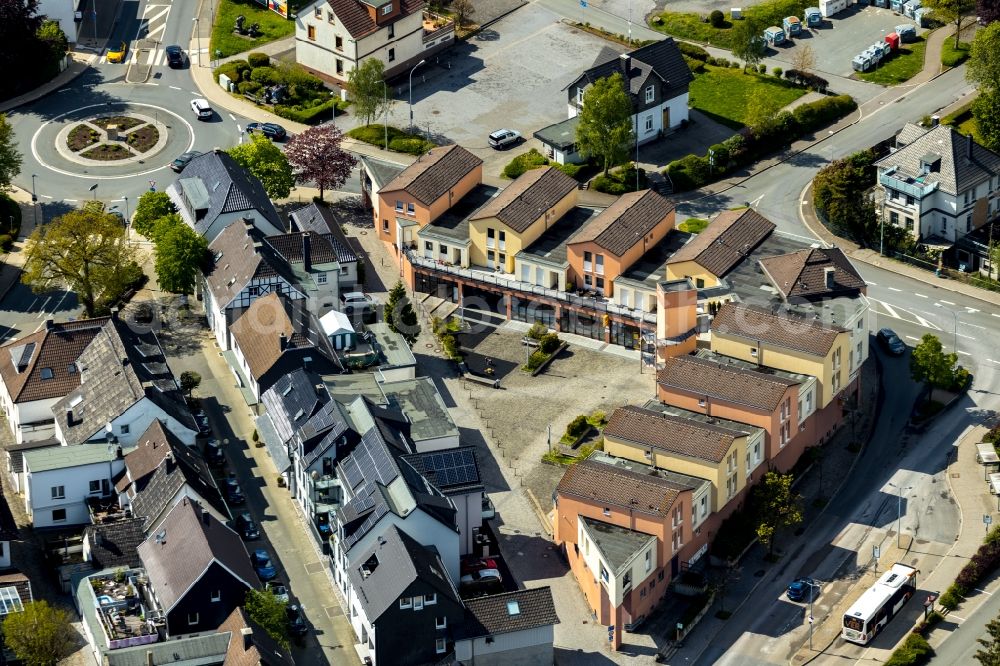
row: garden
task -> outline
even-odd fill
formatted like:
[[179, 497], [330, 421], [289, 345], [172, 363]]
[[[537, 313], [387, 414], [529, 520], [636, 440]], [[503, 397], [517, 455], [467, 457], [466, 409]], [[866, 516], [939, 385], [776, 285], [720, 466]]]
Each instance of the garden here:
[[571, 164], [560, 164], [545, 157], [537, 149], [533, 148], [527, 152], [516, 156], [502, 169], [501, 177], [509, 179], [516, 179], [528, 171], [533, 169], [551, 166], [578, 180], [585, 180], [588, 175], [593, 173], [593, 169], [589, 165]]
[[85, 124], [79, 124], [70, 130], [67, 140], [67, 145], [70, 150], [74, 152], [78, 152], [96, 143], [99, 139], [99, 133], [93, 128]]
[[411, 134], [392, 126], [387, 127], [382, 124], [371, 124], [357, 127], [347, 131], [346, 135], [354, 139], [391, 151], [414, 155], [421, 155], [435, 147], [434, 143], [417, 134]]
[[539, 321], [534, 323], [522, 341], [526, 345], [534, 348], [522, 370], [534, 376], [542, 372], [553, 359], [563, 350], [567, 347], [567, 343], [560, 340], [557, 333], [548, 331], [547, 327]]
[[921, 71], [923, 67], [926, 44], [925, 38], [921, 36], [914, 42], [900, 46], [899, 50], [892, 53], [889, 58], [868, 72], [857, 72], [857, 78], [869, 82], [887, 86], [895, 85], [907, 81]]
[[[294, 34], [295, 26], [294, 21], [287, 19], [252, 0], [220, 0], [216, 8], [215, 23], [213, 27], [209, 48], [213, 58], [220, 51], [219, 57], [228, 57], [251, 49], [262, 44], [278, 40]], [[246, 25], [258, 24], [260, 35], [254, 38], [238, 34], [234, 29], [237, 17], [243, 15]]]
[[[105, 116], [82, 122], [71, 128], [66, 137], [66, 142], [68, 149], [85, 158], [100, 161], [114, 161], [126, 159], [147, 152], [156, 146], [160, 137], [158, 129], [152, 124], [136, 117], [120, 116]], [[119, 141], [110, 141], [105, 138], [104, 132], [113, 125], [121, 132]], [[129, 130], [134, 130], [127, 134], [123, 133]]]
[[608, 422], [605, 412], [597, 410], [589, 414], [581, 414], [575, 417], [568, 425], [555, 447], [542, 456], [542, 461], [547, 463], [568, 466], [587, 458], [594, 450], [603, 450], [604, 440], [601, 433]]
[[316, 124], [331, 119], [336, 112], [341, 111], [348, 105], [334, 96], [321, 79], [308, 73], [300, 65], [275, 62], [273, 66], [268, 55], [261, 53], [249, 53], [246, 59], [238, 59], [220, 65], [213, 73], [217, 82], [222, 74], [236, 84], [236, 93], [283, 118], [304, 124]]
[[777, 76], [770, 76], [754, 73], [744, 73], [738, 63], [717, 59], [718, 66], [706, 65], [703, 72], [696, 75], [690, 86], [690, 106], [719, 122], [734, 129], [739, 129], [747, 124], [751, 99], [759, 95], [767, 97], [774, 108], [780, 109], [804, 95], [807, 90]]

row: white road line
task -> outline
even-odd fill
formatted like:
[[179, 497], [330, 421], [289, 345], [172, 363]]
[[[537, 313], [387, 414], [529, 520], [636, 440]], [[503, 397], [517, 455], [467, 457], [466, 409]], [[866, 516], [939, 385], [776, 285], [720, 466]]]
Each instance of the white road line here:
[[43, 198], [50, 199], [54, 198], [53, 197], [49, 195], [38, 195], [41, 196]]
[[[170, 7], [156, 6], [147, 6], [144, 12], [143, 17], [150, 23], [156, 21], [162, 17], [166, 16], [170, 12]], [[150, 17], [151, 11], [162, 10], [157, 13], [151, 16]]]
[[994, 363], [1000, 365], [1000, 361], [998, 361], [991, 359], [985, 359], [989, 362]]
[[945, 300], [941, 299], [940, 302], [945, 304], [954, 306], [955, 304], [955, 303]]
[[957, 336], [966, 339], [972, 340], [976, 340], [977, 338], [973, 336], [969, 336], [964, 334], [958, 333]]
[[917, 320], [919, 324], [925, 327], [930, 328], [933, 330], [941, 330], [936, 325], [920, 316], [914, 313], [914, 316]]
[[913, 336], [905, 335], [906, 339], [917, 341], [920, 339], [918, 338]]
[[972, 314], [980, 312], [978, 309], [969, 307], [966, 306], [965, 310], [966, 308], [967, 313]]
[[[68, 202], [75, 203], [79, 200], [73, 199], [64, 199], [63, 201]], [[49, 198], [51, 198], [50, 196]]]
[[989, 596], [992, 596], [992, 593], [982, 589], [976, 588], [975, 591], [980, 593], [985, 594]]
[[236, 120], [235, 116], [231, 113], [228, 114], [229, 118], [235, 122]]
[[897, 288], [889, 287], [887, 288], [891, 291], [897, 292], [901, 292], [902, 290]]
[[996, 313], [991, 313], [991, 316], [1000, 318], [1000, 314]]
[[948, 616], [949, 620], [953, 619], [958, 621], [961, 623], [965, 621], [965, 619], [954, 615], [953, 613], [949, 613]]
[[172, 86], [171, 84], [170, 89], [177, 90], [181, 90], [181, 88], [177, 86]]
[[960, 350], [958, 350], [957, 353], [961, 355], [971, 356], [971, 353]]
[[928, 296], [915, 292], [914, 291], [914, 295], [918, 297], [925, 298], [929, 298]]
[[866, 284], [869, 286], [878, 286], [877, 283], [876, 283], [869, 281]]

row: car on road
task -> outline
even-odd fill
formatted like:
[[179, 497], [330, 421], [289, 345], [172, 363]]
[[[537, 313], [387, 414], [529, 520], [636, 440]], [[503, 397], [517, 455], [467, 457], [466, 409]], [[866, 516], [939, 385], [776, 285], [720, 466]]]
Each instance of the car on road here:
[[270, 123], [252, 122], [247, 124], [246, 131], [248, 134], [259, 133], [274, 141], [284, 140], [287, 136], [286, 131], [282, 126], [275, 123]]
[[170, 45], [165, 48], [165, 52], [168, 66], [175, 69], [183, 68], [185, 59], [183, 49], [177, 45]]
[[230, 473], [230, 476], [225, 479], [223, 485], [223, 489], [226, 495], [226, 499], [229, 504], [236, 505], [240, 505], [245, 503], [246, 499], [238, 482], [234, 475]]
[[790, 583], [786, 591], [786, 594], [789, 600], [797, 602], [806, 601], [810, 601], [810, 591], [813, 601], [819, 594], [820, 584], [814, 580], [809, 578], [799, 578]]
[[302, 636], [308, 632], [308, 628], [301, 608], [295, 604], [291, 604], [286, 607], [286, 614], [289, 633], [294, 636]]
[[217, 439], [211, 438], [204, 443], [204, 457], [210, 466], [218, 469], [224, 467], [226, 462], [225, 454], [222, 445]]
[[179, 156], [170, 164], [170, 168], [177, 173], [181, 173], [191, 160], [202, 153], [195, 151], [188, 151]]
[[357, 311], [366, 313], [374, 311], [377, 304], [371, 295], [360, 292], [349, 292], [341, 295], [341, 300], [344, 312], [348, 314], [352, 314]]
[[892, 329], [887, 328], [883, 328], [878, 331], [876, 338], [880, 345], [888, 352], [893, 355], [898, 356], [905, 354], [907, 346]]
[[127, 54], [128, 46], [127, 42], [122, 41], [118, 47], [116, 48], [109, 49], [107, 53], [107, 62], [112, 63], [123, 63]]
[[521, 139], [521, 133], [515, 130], [505, 128], [497, 130], [491, 133], [488, 138], [489, 145], [495, 149], [500, 150], [516, 145]]
[[235, 524], [237, 531], [243, 539], [249, 541], [259, 539], [261, 535], [259, 528], [249, 512], [244, 511], [239, 514], [235, 520]]
[[252, 554], [251, 558], [256, 572], [259, 578], [265, 582], [272, 580], [276, 577], [277, 572], [270, 555], [266, 549], [255, 549]]
[[206, 413], [202, 408], [194, 412], [194, 417], [197, 424], [200, 435], [205, 436], [212, 434], [212, 428]]
[[199, 120], [203, 120], [212, 119], [214, 112], [208, 101], [203, 98], [198, 98], [191, 101], [190, 105], [193, 111]]
[[280, 601], [286, 604], [290, 601], [288, 589], [285, 585], [278, 581], [270, 581], [265, 584], [265, 589], [270, 592]]

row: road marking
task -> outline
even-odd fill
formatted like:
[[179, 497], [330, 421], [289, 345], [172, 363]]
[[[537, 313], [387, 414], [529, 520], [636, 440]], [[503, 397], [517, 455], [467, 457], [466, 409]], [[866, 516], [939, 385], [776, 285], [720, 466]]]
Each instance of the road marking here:
[[957, 353], [961, 355], [971, 356], [971, 353], [960, 350], [958, 350]]
[[929, 298], [928, 296], [915, 292], [914, 291], [914, 295], [923, 298]]
[[980, 312], [980, 310], [966, 306], [966, 311], [970, 314], [972, 314]]
[[901, 319], [899, 315], [894, 309], [893, 307], [886, 303], [882, 302], [881, 305], [887, 310], [887, 314], [889, 314], [892, 318]]
[[985, 590], [976, 588], [975, 591], [980, 593], [985, 594], [989, 596], [992, 596], [992, 593]]
[[[73, 199], [64, 199], [63, 201], [68, 202], [75, 203], [79, 200]], [[49, 198], [51, 198], [50, 196]]]
[[985, 359], [989, 362], [994, 363], [1000, 365], [1000, 361], [998, 361], [991, 359]]
[[991, 313], [991, 316], [1000, 318], [1000, 314], [996, 313]]
[[38, 318], [42, 318], [47, 314], [46, 307], [51, 300], [52, 300], [52, 296], [48, 296], [42, 304], [39, 310]]
[[878, 286], [877, 283], [870, 281], [869, 280], [866, 284], [869, 286]]
[[918, 338], [913, 336], [905, 335], [906, 339], [917, 341], [920, 339]]
[[965, 622], [965, 619], [954, 615], [953, 613], [949, 613], [948, 616], [949, 619], [953, 619], [958, 621], [961, 623]]
[[[41, 196], [43, 198], [50, 199], [54, 198], [53, 197], [49, 195], [38, 195]], [[997, 316], [996, 314], [995, 316]]]
[[888, 287], [889, 290], [892, 291], [896, 292], [900, 292], [903, 290], [896, 288], [892, 287]]
[[236, 120], [235, 116], [231, 113], [228, 114], [229, 118], [235, 122]]
[[978, 339], [974, 337], [962, 334], [957, 334], [957, 337], [961, 337], [961, 338], [973, 340]]
[[176, 90], [181, 90], [181, 88], [177, 86], [169, 86], [171, 89]]
[[940, 302], [945, 304], [954, 306], [955, 304], [955, 303], [945, 300], [941, 299]]

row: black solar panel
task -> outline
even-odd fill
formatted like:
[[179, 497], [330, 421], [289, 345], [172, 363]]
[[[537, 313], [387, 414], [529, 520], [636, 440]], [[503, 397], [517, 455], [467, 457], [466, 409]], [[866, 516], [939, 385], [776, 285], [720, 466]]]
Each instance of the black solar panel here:
[[476, 484], [480, 482], [480, 478], [473, 449], [460, 448], [444, 451], [432, 452], [410, 457], [410, 462], [414, 464], [416, 468], [430, 478], [438, 487], [447, 487], [459, 485]]

